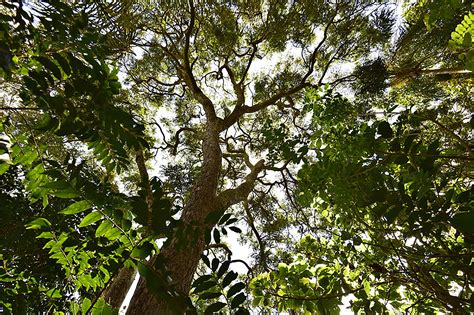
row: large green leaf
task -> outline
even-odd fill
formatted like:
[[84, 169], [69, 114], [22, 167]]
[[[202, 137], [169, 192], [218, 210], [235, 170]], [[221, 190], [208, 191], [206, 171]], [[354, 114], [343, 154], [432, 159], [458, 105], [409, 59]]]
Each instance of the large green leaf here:
[[47, 228], [51, 227], [51, 222], [44, 218], [37, 218], [30, 222], [25, 226], [27, 226], [26, 229], [36, 229]]
[[451, 220], [452, 223], [455, 228], [463, 232], [471, 234], [474, 234], [474, 211], [469, 211], [471, 212], [462, 212], [455, 214]]
[[102, 218], [102, 214], [98, 211], [94, 211], [90, 213], [87, 216], [83, 218], [79, 225], [79, 227], [85, 227], [94, 223]]
[[113, 228], [113, 226], [112, 222], [108, 220], [104, 220], [99, 226], [97, 229], [95, 233], [96, 237], [99, 237], [105, 235], [109, 230]]
[[74, 214], [86, 211], [92, 207], [92, 205], [89, 201], [85, 200], [83, 200], [74, 203], [62, 210], [60, 213], [68, 215]]

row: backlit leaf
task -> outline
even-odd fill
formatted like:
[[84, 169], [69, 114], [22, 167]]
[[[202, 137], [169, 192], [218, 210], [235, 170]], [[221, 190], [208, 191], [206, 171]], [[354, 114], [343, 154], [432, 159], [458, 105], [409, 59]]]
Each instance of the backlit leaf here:
[[85, 200], [83, 200], [74, 203], [69, 206], [61, 211], [60, 212], [60, 213], [68, 215], [79, 213], [84, 211], [90, 209], [92, 205], [91, 205], [89, 201]]
[[83, 218], [79, 225], [79, 227], [84, 227], [90, 225], [94, 223], [102, 218], [102, 214], [99, 212], [97, 211], [95, 211], [90, 213], [85, 217]]

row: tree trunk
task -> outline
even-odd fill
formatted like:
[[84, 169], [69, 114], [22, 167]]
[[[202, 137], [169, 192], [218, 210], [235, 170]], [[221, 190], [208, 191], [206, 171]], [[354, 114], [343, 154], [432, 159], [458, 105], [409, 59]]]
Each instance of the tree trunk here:
[[[217, 187], [222, 160], [221, 151], [219, 145], [219, 133], [217, 124], [208, 123], [206, 132], [203, 141], [203, 160], [201, 173], [195, 182], [185, 206], [180, 220], [184, 229], [185, 227], [198, 226], [199, 235], [194, 239], [183, 246], [178, 246], [176, 239], [170, 240], [163, 248], [160, 254], [164, 259], [167, 273], [172, 277], [175, 290], [183, 294], [187, 295], [190, 290], [194, 274], [205, 246], [205, 230], [213, 227], [205, 223], [206, 217], [212, 212], [217, 210]], [[138, 314], [142, 315], [151, 314], [172, 314], [164, 301], [158, 301], [147, 289], [145, 280], [141, 278], [128, 309], [128, 314]]]
[[122, 268], [114, 279], [110, 286], [103, 292], [102, 296], [106, 302], [116, 309], [119, 309], [124, 300], [127, 293], [136, 275], [136, 271], [132, 268]]
[[466, 69], [461, 67], [453, 67], [455, 68], [435, 69], [428, 69], [424, 70], [415, 68], [402, 71], [392, 74], [393, 78], [391, 79], [390, 86], [396, 86], [401, 84], [408, 80], [422, 76], [441, 76], [445, 75], [450, 76], [472, 76], [472, 71]]

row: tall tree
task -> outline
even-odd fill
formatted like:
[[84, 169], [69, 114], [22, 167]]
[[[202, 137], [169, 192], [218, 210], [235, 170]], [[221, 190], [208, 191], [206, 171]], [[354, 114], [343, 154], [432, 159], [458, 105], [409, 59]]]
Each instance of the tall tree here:
[[[272, 160], [261, 159], [265, 149], [258, 140], [265, 118], [282, 116], [280, 122], [286, 121], [285, 110], [298, 112], [298, 102], [305, 88], [344, 80], [344, 76], [328, 75], [338, 61], [357, 58], [388, 38], [385, 25], [378, 24], [382, 6], [376, 2], [362, 4], [340, 1], [333, 3], [314, 2], [290, 3], [285, 1], [259, 2], [190, 2], [178, 8], [164, 2], [144, 12], [149, 24], [145, 29], [148, 36], [136, 44], [144, 49], [143, 58], [131, 64], [132, 83], [145, 94], [160, 95], [167, 109], [180, 114], [175, 119], [186, 128], [195, 128], [193, 150], [201, 152], [197, 161], [199, 167], [191, 189], [185, 199], [177, 234], [192, 230], [196, 231], [185, 245], [180, 245], [176, 238], [167, 239], [158, 258], [170, 273], [177, 290], [185, 294], [189, 292], [194, 274], [206, 244], [206, 234], [210, 232], [221, 215], [234, 205], [247, 200], [256, 186], [257, 179], [270, 171], [285, 170], [290, 162], [298, 162], [301, 158], [290, 153], [286, 156], [277, 156]], [[156, 301], [146, 288], [145, 280], [141, 280], [130, 305], [131, 313], [146, 313], [154, 310], [166, 314], [164, 302]], [[258, 58], [270, 60], [274, 55], [278, 63], [269, 76], [263, 76], [255, 68]], [[293, 57], [279, 58], [277, 54], [293, 54]]]
[[[470, 295], [469, 262], [456, 263], [450, 256], [459, 247], [464, 260], [469, 258], [471, 232], [462, 219], [471, 218], [466, 201], [466, 171], [455, 161], [471, 159], [465, 116], [458, 127], [422, 105], [416, 115], [408, 111], [394, 113], [394, 106], [413, 106], [417, 101], [446, 106], [452, 101], [459, 105], [446, 111], [452, 121], [466, 114], [464, 84], [429, 95], [415, 93], [431, 85], [411, 85], [397, 96], [385, 97], [377, 89], [354, 101], [335, 92], [354, 79], [350, 64], [363, 62], [388, 44], [393, 26], [392, 3], [342, 1], [188, 1], [178, 6], [167, 2], [66, 2], [50, 0], [26, 7], [21, 0], [3, 3], [0, 42], [2, 83], [17, 100], [4, 108], [3, 129], [12, 139], [11, 162], [0, 164], [0, 174], [21, 167], [26, 195], [32, 202], [41, 201], [46, 212], [58, 210], [47, 205], [56, 197], [66, 199], [68, 205], [59, 212], [74, 219], [74, 227], [61, 231], [45, 214], [27, 224], [28, 229], [41, 230], [40, 239], [66, 275], [67, 288], [58, 286], [47, 295], [51, 309], [64, 311], [56, 300], [73, 291], [81, 296], [70, 304], [71, 313], [112, 313], [119, 305], [137, 268], [141, 277], [128, 310], [130, 314], [169, 314], [226, 312], [246, 315], [250, 302], [245, 283], [230, 266], [243, 262], [256, 276], [251, 285], [255, 308], [324, 313], [337, 311], [342, 295], [356, 294], [353, 310], [382, 311], [384, 297], [396, 310], [416, 305], [462, 312]], [[242, 227], [250, 232], [245, 238], [255, 240], [256, 266], [234, 259], [222, 236], [232, 232], [242, 233]], [[440, 221], [422, 216], [444, 200], [448, 208], [434, 215]], [[452, 280], [462, 287], [460, 296], [454, 296], [443, 287]], [[400, 283], [408, 290], [402, 304], [395, 304]], [[380, 122], [374, 112], [379, 107], [392, 117]], [[297, 238], [306, 233], [313, 234], [294, 245], [292, 234]], [[450, 274], [459, 270], [468, 277], [462, 281]], [[16, 128], [16, 122], [24, 118], [30, 128]], [[417, 241], [432, 244], [425, 253]], [[413, 237], [417, 238], [412, 246], [399, 249]], [[120, 70], [125, 77], [123, 89], [118, 78]], [[445, 269], [440, 257], [451, 264]], [[162, 170], [161, 180], [152, 176]], [[378, 248], [371, 241], [382, 239]], [[49, 152], [53, 143], [59, 152]], [[276, 267], [282, 258], [287, 264]], [[326, 264], [311, 269], [313, 263]], [[443, 185], [440, 177], [450, 178]], [[453, 197], [444, 197], [452, 190]]]

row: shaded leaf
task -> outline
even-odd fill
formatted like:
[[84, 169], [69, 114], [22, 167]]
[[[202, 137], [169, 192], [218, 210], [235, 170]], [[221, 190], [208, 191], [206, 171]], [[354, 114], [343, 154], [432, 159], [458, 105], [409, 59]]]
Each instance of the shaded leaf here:
[[236, 308], [242, 304], [246, 299], [246, 297], [244, 293], [241, 293], [237, 295], [232, 299], [231, 306], [232, 309]]
[[237, 278], [238, 274], [233, 271], [229, 271], [231, 272], [227, 273], [222, 282], [222, 286], [225, 287], [227, 287], [231, 282]]
[[229, 229], [237, 233], [241, 233], [242, 231], [241, 229], [235, 226], [231, 226], [230, 228], [229, 226]]
[[210, 280], [205, 282], [199, 284], [199, 285], [195, 287], [193, 293], [195, 293], [195, 294], [200, 292], [205, 291], [217, 285], [217, 282], [214, 280]]
[[389, 123], [385, 121], [381, 121], [383, 122], [380, 122], [377, 129], [377, 133], [381, 135], [384, 138], [391, 138], [393, 135], [393, 131]]
[[211, 269], [215, 272], [216, 271], [219, 264], [219, 260], [216, 258], [215, 257], [212, 261]]
[[451, 220], [452, 223], [455, 228], [463, 232], [467, 233], [474, 234], [474, 211], [469, 211], [471, 212], [464, 212], [456, 213]]
[[227, 272], [228, 269], [230, 265], [230, 261], [226, 261], [223, 263], [222, 264], [217, 273], [217, 277], [219, 278], [226, 272]]
[[245, 284], [241, 282], [240, 282], [230, 287], [230, 288], [227, 293], [227, 296], [228, 298], [234, 295], [245, 288]]
[[208, 306], [205, 311], [204, 315], [210, 314], [212, 315], [213, 313], [218, 311], [222, 309], [222, 308], [226, 306], [226, 303], [221, 302], [217, 302]]

